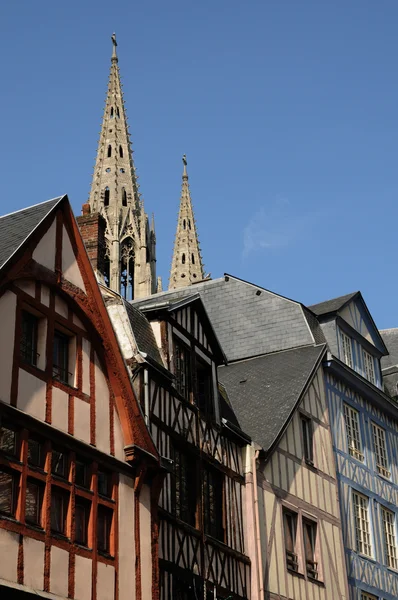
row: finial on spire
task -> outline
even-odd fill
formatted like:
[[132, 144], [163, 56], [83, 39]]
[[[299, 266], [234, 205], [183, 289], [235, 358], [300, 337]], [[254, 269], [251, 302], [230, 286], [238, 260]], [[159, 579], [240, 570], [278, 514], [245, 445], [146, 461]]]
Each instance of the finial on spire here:
[[186, 179], [184, 178], [188, 179], [187, 168], [187, 158], [185, 153], [182, 158], [183, 164], [184, 165], [183, 170], [183, 178]]
[[117, 57], [116, 48], [117, 46], [116, 35], [114, 32], [111, 37], [113, 45], [112, 58], [112, 60], [118, 60]]

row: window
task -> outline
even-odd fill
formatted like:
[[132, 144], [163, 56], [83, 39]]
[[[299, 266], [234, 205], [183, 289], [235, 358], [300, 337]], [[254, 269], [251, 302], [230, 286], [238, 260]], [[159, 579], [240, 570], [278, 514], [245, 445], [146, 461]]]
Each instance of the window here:
[[376, 384], [374, 365], [374, 357], [366, 351], [363, 349], [362, 354], [363, 352], [363, 359], [365, 370], [366, 377], [372, 384]]
[[52, 454], [51, 473], [63, 478], [67, 478], [67, 457], [65, 453], [57, 450], [53, 450]]
[[355, 525], [356, 548], [358, 552], [367, 556], [372, 557], [372, 552], [369, 519], [368, 509], [369, 503], [369, 499], [356, 492], [353, 492], [353, 506]]
[[342, 359], [348, 366], [352, 368], [353, 367], [352, 352], [352, 341], [350, 337], [343, 332], [340, 332], [341, 336]]
[[304, 457], [306, 462], [313, 465], [313, 429], [312, 420], [304, 415], [300, 415], [301, 426], [302, 430], [303, 443]]
[[87, 546], [88, 540], [88, 527], [90, 508], [90, 503], [78, 498], [77, 497], [75, 507], [75, 541], [80, 544]]
[[69, 494], [63, 490], [52, 485], [51, 496], [51, 527], [52, 531], [59, 534], [66, 535], [66, 522], [69, 498]]
[[109, 167], [105, 169], [106, 173], [110, 173], [111, 171], [111, 167], [110, 169]]
[[4, 515], [11, 516], [15, 516], [15, 506], [16, 504], [15, 499], [16, 485], [15, 476], [8, 472], [0, 471], [0, 513]]
[[223, 541], [224, 537], [223, 514], [223, 477], [222, 473], [214, 469], [205, 467], [203, 473], [203, 501], [204, 523], [205, 533], [219, 540]]
[[119, 152], [120, 158], [123, 158], [123, 150], [122, 146], [119, 146]]
[[35, 439], [30, 437], [28, 441], [28, 462], [29, 466], [34, 467], [44, 468], [45, 458], [45, 451], [43, 443]]
[[104, 193], [104, 206], [109, 206], [110, 196], [110, 191], [108, 187], [106, 187]]
[[53, 377], [62, 382], [68, 384], [71, 373], [68, 372], [69, 355], [69, 338], [65, 335], [55, 330], [53, 345]]
[[185, 264], [185, 253], [183, 253], [182, 256], [182, 264]]
[[42, 485], [32, 480], [28, 480], [26, 490], [25, 518], [26, 522], [34, 525], [41, 526], [41, 512], [42, 506], [43, 490]]
[[386, 561], [387, 566], [393, 569], [398, 570], [398, 562], [396, 542], [395, 523], [395, 514], [387, 509], [383, 507], [381, 507], [383, 526], [384, 538]]
[[127, 205], [127, 194], [125, 188], [122, 188], [122, 205], [126, 207]]
[[0, 427], [0, 449], [7, 454], [13, 456], [17, 456], [17, 432], [3, 424]]
[[110, 554], [110, 539], [112, 520], [113, 512], [108, 508], [101, 505], [98, 506], [97, 527], [97, 545], [98, 551], [108, 554]]
[[185, 231], [186, 227], [186, 221], [184, 218], [183, 223], [183, 228]]
[[116, 107], [116, 113], [118, 118], [120, 118], [120, 114], [119, 107]]
[[192, 262], [193, 266], [195, 263], [195, 258], [193, 252], [191, 256]]
[[114, 114], [114, 109], [115, 108], [111, 107], [110, 112], [110, 117], [113, 118]]
[[306, 565], [306, 571], [308, 577], [314, 579], [318, 579], [318, 564], [315, 560], [316, 545], [317, 535], [317, 523], [311, 520], [303, 519], [303, 529], [304, 549]]
[[365, 592], [361, 592], [361, 600], [380, 600], [375, 596]]
[[385, 430], [372, 422], [372, 428], [374, 449], [375, 453], [376, 467], [379, 473], [386, 478], [390, 478], [391, 474], [388, 468], [389, 464], [388, 463]]
[[298, 519], [296, 513], [288, 511], [283, 511], [283, 520], [284, 530], [286, 559], [287, 569], [296, 572], [298, 571], [298, 558], [296, 549], [297, 531], [297, 525]]
[[107, 497], [111, 497], [112, 495], [112, 484], [111, 477], [110, 473], [104, 472], [106, 471], [99, 470], [98, 473], [98, 493], [103, 496]]
[[125, 173], [125, 169], [124, 168], [120, 168], [120, 173]]
[[196, 378], [197, 382], [196, 403], [199, 409], [204, 416], [208, 417], [212, 417], [214, 412], [213, 407], [212, 378], [212, 370], [210, 365], [200, 360], [196, 355]]
[[38, 318], [28, 312], [22, 310], [22, 328], [20, 346], [20, 355], [23, 362], [35, 366], [37, 365], [37, 361], [38, 355], [37, 350], [38, 328]]
[[355, 409], [348, 405], [344, 403], [344, 416], [346, 428], [348, 445], [349, 453], [355, 458], [360, 461], [364, 461], [364, 456], [362, 452], [362, 447], [360, 434], [359, 421], [359, 413]]
[[89, 488], [90, 486], [88, 469], [88, 465], [81, 461], [76, 460], [75, 465], [75, 484], [81, 487], [85, 488]]
[[176, 384], [176, 389], [185, 399], [189, 400], [190, 388], [190, 360], [191, 358], [189, 350], [185, 347], [183, 343], [178, 340], [175, 340], [174, 347], [174, 356]]
[[197, 484], [196, 481], [196, 461], [185, 453], [178, 449], [174, 449], [174, 502], [175, 516], [195, 527], [196, 521]]
[[112, 153], [112, 149], [111, 145], [108, 145], [107, 153], [107, 157], [111, 157]]

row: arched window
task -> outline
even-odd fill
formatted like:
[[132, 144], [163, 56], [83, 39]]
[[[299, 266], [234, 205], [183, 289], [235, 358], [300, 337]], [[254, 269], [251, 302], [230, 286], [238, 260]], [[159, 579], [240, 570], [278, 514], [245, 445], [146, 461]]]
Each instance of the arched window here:
[[110, 191], [108, 187], [105, 188], [104, 197], [104, 204], [105, 206], [109, 206], [110, 196]]
[[114, 111], [113, 107], [111, 107], [110, 112], [110, 116], [112, 119], [114, 115]]
[[188, 222], [188, 226], [191, 231], [191, 222], [189, 218]]
[[185, 264], [185, 253], [183, 253], [182, 256], [182, 264]]
[[119, 153], [121, 158], [123, 158], [123, 150], [122, 146], [119, 146]]
[[183, 227], [185, 231], [186, 228], [186, 221], [184, 218], [183, 223]]
[[122, 188], [122, 205], [126, 207], [127, 205], [127, 194], [125, 188]]
[[112, 152], [112, 148], [111, 145], [108, 145], [107, 156], [107, 157], [111, 157]]
[[192, 255], [192, 264], [195, 264], [195, 258], [193, 252]]
[[120, 114], [119, 109], [120, 108], [116, 107], [116, 113], [118, 118], [120, 118]]

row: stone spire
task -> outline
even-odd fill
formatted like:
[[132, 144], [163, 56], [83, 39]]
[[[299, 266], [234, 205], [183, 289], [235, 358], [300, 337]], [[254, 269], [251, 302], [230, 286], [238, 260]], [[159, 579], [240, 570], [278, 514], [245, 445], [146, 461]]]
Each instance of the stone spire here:
[[188, 180], [186, 156], [184, 154], [183, 159], [182, 191], [181, 196], [176, 235], [175, 239], [169, 285], [169, 289], [175, 289], [187, 286], [204, 279], [204, 272], [195, 222]]
[[84, 207], [84, 213], [99, 213], [106, 221], [105, 237], [104, 278], [109, 287], [118, 292], [128, 299], [143, 297], [156, 292], [157, 285], [154, 224], [150, 227], [139, 190], [138, 179], [134, 165], [131, 144], [119, 72], [116, 35], [111, 37], [113, 46], [109, 82], [93, 177], [88, 203]]

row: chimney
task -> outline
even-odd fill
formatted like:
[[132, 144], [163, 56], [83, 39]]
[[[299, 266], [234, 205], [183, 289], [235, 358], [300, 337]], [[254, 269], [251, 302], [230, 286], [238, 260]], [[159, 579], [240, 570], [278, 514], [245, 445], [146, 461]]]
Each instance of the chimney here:
[[106, 248], [105, 237], [106, 221], [98, 212], [94, 213], [90, 213], [90, 206], [87, 204], [83, 204], [83, 214], [76, 219], [90, 260], [94, 270], [104, 274], [105, 262], [105, 252]]

